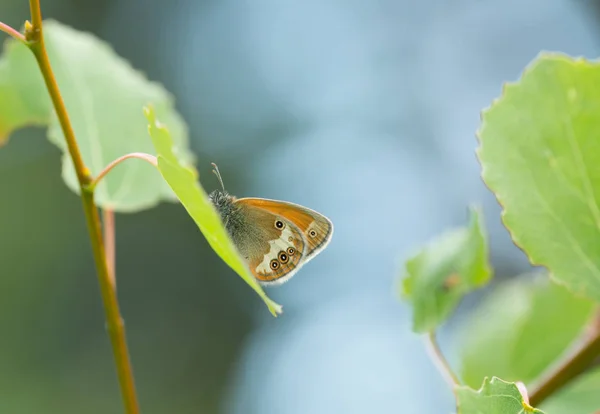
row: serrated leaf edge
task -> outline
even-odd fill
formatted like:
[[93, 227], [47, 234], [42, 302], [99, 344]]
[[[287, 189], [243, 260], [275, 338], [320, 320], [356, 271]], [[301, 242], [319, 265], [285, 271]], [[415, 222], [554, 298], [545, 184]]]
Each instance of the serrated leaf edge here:
[[506, 222], [506, 209], [502, 197], [497, 194], [488, 184], [485, 179], [487, 169], [481, 159], [482, 135], [487, 126], [486, 119], [486, 115], [490, 112], [505, 99], [510, 90], [517, 88], [525, 77], [534, 71], [542, 64], [549, 60], [566, 62], [577, 65], [592, 65], [600, 63], [600, 59], [592, 60], [582, 56], [574, 57], [562, 52], [556, 52], [542, 51], [526, 66], [517, 80], [503, 83], [501, 93], [499, 97], [493, 99], [491, 104], [480, 111], [480, 127], [476, 130], [475, 134], [478, 145], [475, 150], [477, 160], [480, 165], [480, 177], [484, 185], [494, 196], [501, 209], [500, 217], [504, 227], [505, 227], [514, 245], [524, 253], [531, 265], [543, 268], [554, 283], [562, 286], [570, 291], [578, 297], [587, 298], [583, 293], [572, 290], [568, 283], [555, 277], [550, 269], [545, 265], [534, 260], [523, 246], [519, 238]]

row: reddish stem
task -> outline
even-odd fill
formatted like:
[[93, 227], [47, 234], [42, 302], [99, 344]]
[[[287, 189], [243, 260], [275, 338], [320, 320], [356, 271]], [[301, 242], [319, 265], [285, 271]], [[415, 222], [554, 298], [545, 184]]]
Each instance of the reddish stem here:
[[4, 23], [0, 22], [0, 31], [2, 31], [6, 33], [15, 39], [23, 43], [27, 43], [24, 35], [19, 32], [19, 31]]
[[87, 189], [89, 191], [93, 191], [97, 185], [112, 169], [120, 163], [127, 159], [134, 158], [141, 159], [151, 164], [155, 167], [157, 166], [157, 162], [156, 157], [149, 154], [136, 152], [137, 153], [130, 153], [122, 156], [116, 159], [110, 163], [88, 184]]
[[103, 229], [105, 253], [107, 266], [108, 267], [109, 277], [115, 290], [116, 290], [116, 253], [115, 220], [114, 211], [108, 208], [104, 208], [102, 211], [103, 217], [102, 224], [103, 222]]

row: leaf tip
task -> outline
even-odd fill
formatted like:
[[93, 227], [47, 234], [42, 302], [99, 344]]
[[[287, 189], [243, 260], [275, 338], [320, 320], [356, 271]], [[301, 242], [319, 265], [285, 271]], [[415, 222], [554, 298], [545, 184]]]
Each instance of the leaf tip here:
[[269, 310], [274, 317], [278, 317], [279, 315], [283, 314], [283, 307], [275, 302], [271, 300], [269, 300], [268, 306]]
[[155, 124], [156, 120], [156, 118], [154, 108], [152, 104], [148, 104], [143, 106], [143, 112], [144, 116], [148, 119], [149, 124]]

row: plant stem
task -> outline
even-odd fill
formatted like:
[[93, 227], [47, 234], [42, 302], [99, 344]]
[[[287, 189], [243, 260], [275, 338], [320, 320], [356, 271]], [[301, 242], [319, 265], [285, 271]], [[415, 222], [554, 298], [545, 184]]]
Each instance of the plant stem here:
[[39, 31], [41, 38], [42, 26], [42, 15], [39, 0], [31, 0], [29, 1], [30, 5], [30, 12], [32, 20], [32, 26], [38, 30], [35, 31]]
[[432, 360], [442, 375], [451, 387], [454, 392], [455, 385], [460, 385], [460, 381], [457, 376], [453, 371], [448, 362], [444, 356], [438, 343], [436, 336], [435, 331], [431, 331], [427, 336], [427, 340], [426, 342], [429, 353]]
[[596, 359], [600, 354], [600, 332], [596, 332], [594, 336], [586, 340], [583, 345], [560, 365], [541, 382], [530, 395], [530, 402], [533, 407], [537, 406], [554, 393], [563, 387], [568, 383], [591, 367]]
[[65, 104], [61, 95], [49, 61], [42, 30], [41, 15], [39, 0], [30, 0], [30, 5], [33, 24], [26, 24], [26, 37], [29, 46], [37, 61], [43, 76], [52, 101], [64, 135], [71, 158], [73, 161], [78, 180], [82, 186], [88, 184], [91, 180], [91, 175], [88, 168], [84, 164], [66, 108]]
[[38, 63], [62, 129], [69, 152], [74, 165], [81, 190], [81, 196], [91, 243], [92, 250], [96, 265], [97, 274], [107, 322], [107, 329], [111, 342], [119, 381], [125, 409], [127, 414], [139, 414], [139, 409], [135, 389], [133, 376], [126, 341], [124, 323], [120, 313], [115, 290], [112, 285], [104, 247], [99, 214], [94, 202], [94, 193], [85, 188], [92, 180], [90, 173], [82, 159], [66, 109], [50, 64], [44, 42], [42, 27], [42, 15], [39, 0], [30, 0], [30, 4], [32, 23], [26, 22], [25, 38]]
[[124, 322], [120, 314], [115, 290], [112, 284], [105, 253], [98, 210], [95, 205], [93, 193], [82, 190], [82, 198], [95, 260], [101, 293], [104, 305], [107, 324], [107, 329], [111, 342], [125, 408], [127, 414], [139, 414], [139, 408], [136, 395], [133, 375], [127, 347]]
[[0, 22], [0, 31], [2, 31], [6, 33], [15, 39], [21, 42], [26, 43], [26, 41], [25, 36], [15, 29], [8, 25], [4, 23]]
[[146, 161], [156, 167], [157, 163], [156, 157], [149, 154], [135, 152], [137, 153], [132, 153], [126, 154], [116, 159], [107, 165], [87, 186], [87, 191], [93, 191], [99, 182], [117, 165], [127, 159], [133, 158], [137, 158]]
[[530, 405], [529, 397], [528, 395], [528, 391], [524, 383], [520, 381], [517, 381], [515, 384], [517, 387], [524, 401], [529, 405]]
[[116, 290], [116, 268], [115, 264], [116, 258], [116, 243], [114, 211], [108, 208], [102, 208], [103, 213], [102, 218], [104, 242], [105, 253], [107, 265], [112, 284], [114, 290]]

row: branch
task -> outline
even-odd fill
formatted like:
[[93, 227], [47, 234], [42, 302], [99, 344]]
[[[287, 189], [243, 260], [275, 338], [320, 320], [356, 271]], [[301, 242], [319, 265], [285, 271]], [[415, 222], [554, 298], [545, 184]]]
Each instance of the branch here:
[[4, 23], [0, 22], [0, 31], [2, 31], [6, 33], [15, 39], [23, 43], [27, 43], [24, 35], [19, 32], [19, 31]]
[[108, 208], [102, 208], [103, 215], [102, 220], [103, 228], [104, 244], [107, 266], [109, 271], [109, 275], [112, 283], [112, 287], [116, 290], [116, 272], [115, 268], [116, 254], [116, 245], [115, 224], [114, 211]]
[[580, 348], [570, 356], [541, 382], [530, 395], [530, 401], [532, 406], [538, 406], [546, 399], [581, 374], [588, 370], [593, 364], [600, 354], [600, 331], [596, 331], [594, 336], [588, 338]]
[[438, 343], [436, 336], [435, 331], [431, 331], [427, 336], [427, 340], [426, 342], [430, 357], [442, 375], [446, 380], [451, 387], [452, 390], [454, 391], [455, 386], [460, 385], [460, 381], [457, 376], [453, 371], [448, 362], [444, 356]]
[[94, 193], [85, 188], [92, 180], [89, 170], [84, 164], [67, 111], [49, 61], [44, 42], [42, 26], [42, 16], [39, 0], [30, 0], [31, 18], [33, 23], [25, 22], [25, 38], [38, 63], [62, 129], [69, 152], [74, 165], [81, 190], [81, 196], [91, 243], [92, 250], [96, 265], [97, 274], [107, 322], [107, 329], [111, 342], [120, 386], [125, 408], [127, 414], [139, 414], [139, 409], [135, 389], [132, 370], [127, 347], [124, 323], [120, 313], [115, 290], [112, 285], [110, 273], [107, 263], [101, 230], [100, 217], [94, 201]]
[[109, 164], [99, 173], [97, 177], [92, 180], [87, 186], [87, 190], [93, 192], [98, 183], [117, 165], [127, 159], [134, 158], [141, 159], [151, 164], [155, 167], [157, 167], [157, 162], [156, 157], [145, 153], [129, 153], [118, 158], [113, 161]]
[[31, 26], [32, 25], [36, 32], [39, 32], [41, 38], [42, 26], [42, 15], [39, 0], [30, 0], [30, 12], [32, 20]]
[[[25, 28], [25, 37], [31, 50], [36, 58], [52, 101], [67, 144], [68, 150], [73, 161], [78, 180], [82, 187], [91, 181], [91, 176], [89, 170], [84, 164], [66, 108], [52, 69], [45, 46], [42, 30], [39, 0], [30, 0], [30, 3], [33, 25], [26, 21]], [[39, 26], [34, 25], [39, 19]]]

